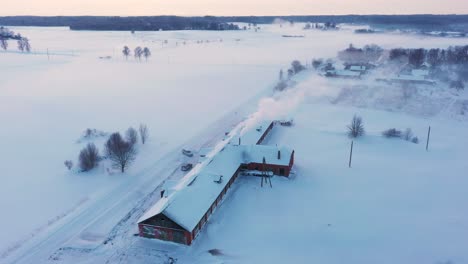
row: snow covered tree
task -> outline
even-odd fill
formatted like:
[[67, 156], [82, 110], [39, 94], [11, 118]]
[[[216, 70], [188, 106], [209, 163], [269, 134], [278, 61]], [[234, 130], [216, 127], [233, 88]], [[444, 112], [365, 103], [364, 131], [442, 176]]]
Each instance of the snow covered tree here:
[[139, 130], [141, 142], [143, 145], [147, 141], [148, 135], [148, 129], [146, 125], [144, 124], [140, 124]]
[[411, 141], [413, 137], [413, 133], [411, 129], [409, 128], [407, 128], [404, 133], [403, 132], [402, 139], [403, 139], [407, 141]]
[[392, 128], [387, 130], [386, 130], [383, 132], [382, 133], [383, 136], [389, 138], [400, 138], [402, 134], [402, 131], [398, 130], [394, 128]]
[[105, 144], [106, 154], [113, 164], [114, 167], [118, 167], [121, 171], [123, 173], [128, 166], [135, 160], [136, 156], [136, 151], [135, 146], [129, 142], [124, 140], [120, 134], [121, 133], [113, 133], [109, 138]]
[[4, 50], [6, 51], [8, 48], [8, 42], [6, 38], [0, 38], [0, 47]]
[[26, 51], [25, 50], [24, 42], [23, 42], [22, 38], [17, 40], [18, 50], [20, 50], [22, 52]]
[[135, 48], [134, 53], [135, 58], [139, 60], [140, 61], [141, 61], [141, 57], [143, 52], [142, 48], [138, 46], [138, 47]]
[[288, 69], [287, 73], [288, 71], [288, 79], [290, 79], [294, 76], [294, 72], [293, 69]]
[[70, 160], [66, 160], [64, 163], [64, 164], [67, 168], [68, 170], [72, 170], [71, 169], [73, 166], [73, 162]]
[[426, 54], [426, 52], [424, 49], [420, 48], [420, 49], [411, 50], [409, 53], [409, 63], [414, 66], [417, 67], [421, 66], [424, 62]]
[[314, 59], [312, 62], [312, 67], [313, 65], [314, 69], [317, 69], [323, 64], [323, 60], [321, 59]]
[[30, 46], [29, 39], [27, 38], [22, 38], [23, 46], [25, 51], [29, 53], [30, 51], [31, 53], [31, 44]]
[[96, 167], [99, 161], [99, 152], [97, 148], [93, 143], [89, 143], [80, 153], [79, 158], [79, 165], [82, 171], [87, 171], [91, 170]]
[[131, 52], [129, 47], [128, 46], [124, 46], [123, 50], [122, 51], [123, 54], [128, 61], [128, 56], [129, 56]]
[[137, 143], [138, 139], [138, 132], [132, 127], [130, 127], [126, 132], [126, 140], [130, 143], [134, 145]]
[[286, 89], [288, 86], [287, 82], [283, 80], [284, 81], [279, 81], [276, 85], [274, 89], [278, 91], [282, 91]]
[[351, 124], [347, 127], [349, 131], [348, 132], [348, 136], [352, 138], [357, 138], [364, 135], [365, 133], [363, 122], [361, 117], [356, 115], [354, 115], [353, 120], [352, 118]]
[[151, 52], [148, 47], [145, 47], [142, 52], [144, 57], [145, 57], [146, 60], [146, 62], [151, 55]]
[[451, 81], [450, 84], [450, 88], [454, 88], [458, 90], [457, 91], [463, 90], [465, 88], [464, 85], [463, 81], [459, 80], [455, 81]]
[[293, 61], [291, 65], [292, 65], [292, 69], [294, 72], [296, 74], [304, 70], [305, 70], [305, 68], [301, 63], [300, 61], [296, 60], [294, 61]]

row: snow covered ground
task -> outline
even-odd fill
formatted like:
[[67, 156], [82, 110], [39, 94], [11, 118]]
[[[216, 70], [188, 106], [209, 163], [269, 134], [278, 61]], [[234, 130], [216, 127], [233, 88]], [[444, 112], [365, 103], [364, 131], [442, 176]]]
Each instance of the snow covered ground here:
[[[319, 79], [310, 72], [297, 77], [298, 86], [288, 92], [270, 97], [280, 69], [286, 69], [294, 58], [304, 61], [319, 57], [332, 57], [351, 42], [357, 46], [373, 43], [386, 47], [444, 47], [465, 43], [463, 39], [426, 38], [401, 35], [356, 35], [349, 31], [330, 32], [308, 31], [305, 38], [281, 38], [282, 34], [304, 34], [299, 25], [293, 27], [263, 26], [259, 32], [204, 32], [198, 31], [131, 33], [127, 32], [76, 32], [61, 28], [10, 28], [30, 38], [34, 54], [0, 53], [0, 137], [3, 141], [0, 149], [2, 180], [0, 187], [0, 208], [6, 217], [0, 217], [0, 263], [41, 263], [50, 261], [68, 263], [143, 263], [175, 257], [182, 263], [232, 262], [237, 263], [277, 262], [286, 261], [332, 263], [421, 263], [468, 262], [468, 257], [462, 246], [466, 244], [467, 216], [463, 211], [468, 181], [462, 177], [467, 170], [465, 149], [467, 126], [457, 109], [465, 105], [466, 95], [422, 89], [406, 102], [401, 100], [401, 90], [369, 87], [343, 92], [343, 82]], [[270, 143], [290, 146], [296, 150], [296, 175], [290, 180], [275, 177], [272, 189], [260, 189], [257, 179], [241, 179], [191, 248], [133, 237], [134, 222], [157, 198], [157, 185], [170, 185], [183, 176], [177, 167], [186, 160], [179, 154], [182, 147], [196, 148], [212, 146], [240, 121], [257, 110], [250, 122], [254, 123], [262, 119], [294, 116], [297, 125], [290, 129], [276, 129]], [[68, 172], [62, 162], [68, 159], [74, 160], [86, 142], [76, 143], [86, 128], [94, 128], [107, 132], [121, 131], [145, 122], [150, 130], [150, 143], [141, 147], [138, 159], [125, 174], [107, 173], [105, 164], [91, 173]], [[391, 127], [404, 128], [411, 127], [423, 142], [428, 124], [434, 127], [431, 151], [426, 153], [423, 145], [381, 138], [380, 132]], [[368, 131], [366, 137], [357, 141], [353, 169], [347, 169], [348, 142], [344, 129], [354, 113], [362, 114]], [[153, 55], [148, 62], [127, 61], [119, 54], [123, 45], [151, 47]], [[223, 255], [213, 257], [206, 252], [211, 249], [220, 249]], [[111, 60], [101, 60], [100, 56], [112, 56]], [[101, 147], [104, 139], [95, 141]]]
[[[292, 179], [274, 178], [273, 189], [260, 188], [260, 180], [248, 177], [241, 178], [232, 194], [209, 222], [208, 227], [184, 259], [182, 263], [192, 263], [191, 258], [196, 256], [199, 263], [431, 263], [468, 263], [466, 248], [468, 233], [468, 216], [464, 208], [468, 198], [466, 173], [468, 169], [466, 150], [468, 143], [465, 136], [468, 130], [466, 125], [455, 121], [433, 120], [409, 117], [402, 114], [319, 104], [305, 104], [299, 108], [295, 115], [296, 127], [276, 129], [270, 143], [292, 146], [296, 151], [296, 174]], [[430, 151], [426, 152], [424, 143], [415, 144], [404, 141], [383, 138], [380, 132], [392, 126], [409, 127], [423, 139], [429, 124], [433, 129]], [[348, 169], [348, 160], [350, 141], [345, 134], [344, 127], [355, 112], [363, 116], [368, 134], [355, 142], [353, 166]], [[213, 257], [208, 253], [209, 249], [219, 249], [224, 255]]]

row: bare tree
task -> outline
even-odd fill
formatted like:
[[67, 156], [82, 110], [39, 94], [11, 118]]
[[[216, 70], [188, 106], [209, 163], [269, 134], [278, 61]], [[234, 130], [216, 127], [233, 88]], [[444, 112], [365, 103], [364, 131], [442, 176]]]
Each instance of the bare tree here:
[[2, 49], [6, 51], [8, 48], [8, 43], [7, 39], [3, 38], [0, 38], [0, 46]]
[[113, 133], [108, 140], [105, 145], [107, 157], [113, 162], [114, 167], [120, 168], [122, 174], [128, 166], [130, 164], [135, 160], [136, 156], [136, 150], [134, 145], [129, 142], [125, 141], [119, 133]]
[[404, 133], [403, 132], [402, 139], [403, 139], [407, 141], [411, 141], [413, 137], [413, 133], [411, 129], [409, 128], [407, 128]]
[[398, 130], [394, 128], [392, 128], [387, 130], [386, 130], [383, 132], [382, 133], [383, 136], [389, 138], [400, 138], [402, 134], [402, 131]]
[[142, 145], [143, 143], [144, 145], [147, 140], [148, 136], [148, 129], [146, 125], [147, 124], [140, 124], [139, 131]]
[[291, 70], [292, 69], [295, 74], [296, 74], [304, 70], [305, 70], [305, 68], [301, 63], [300, 61], [296, 60], [294, 60], [291, 65], [292, 66]]
[[22, 52], [24, 52], [25, 48], [24, 43], [22, 39], [23, 38], [17, 40], [18, 49]]
[[317, 69], [323, 64], [323, 60], [321, 59], [314, 59], [312, 62], [312, 67], [313, 65], [314, 69]]
[[79, 165], [82, 171], [88, 171], [96, 167], [99, 161], [99, 152], [97, 148], [93, 143], [89, 143], [80, 153], [79, 158]]
[[288, 80], [292, 78], [294, 75], [294, 71], [292, 69], [288, 69], [287, 71], [288, 75]]
[[30, 46], [29, 39], [27, 38], [22, 38], [23, 46], [25, 51], [29, 53], [30, 51], [31, 53], [31, 44]]
[[142, 48], [138, 46], [138, 47], [135, 48], [134, 53], [135, 58], [139, 60], [140, 61], [141, 61], [141, 57], [143, 52]]
[[365, 133], [363, 122], [361, 117], [356, 115], [354, 115], [353, 120], [352, 118], [351, 124], [347, 127], [349, 131], [348, 132], [348, 136], [352, 138], [356, 138], [364, 135]]
[[66, 160], [64, 163], [64, 165], [69, 169], [67, 170], [71, 170], [71, 169], [73, 166], [73, 162], [70, 160]]
[[278, 91], [282, 91], [286, 89], [288, 86], [287, 82], [285, 81], [279, 81], [275, 87], [273, 88]]
[[123, 54], [128, 61], [128, 56], [129, 56], [131, 52], [129, 47], [128, 46], [124, 46], [123, 50], [122, 51]]
[[450, 88], [454, 88], [458, 91], [463, 90], [465, 87], [463, 82], [460, 78], [460, 80], [452, 81], [450, 83]]
[[148, 47], [145, 47], [142, 52], [144, 57], [145, 57], [146, 60], [146, 62], [151, 55], [151, 52]]
[[138, 132], [132, 127], [130, 127], [126, 132], [126, 140], [133, 145], [135, 145], [137, 143], [138, 139]]

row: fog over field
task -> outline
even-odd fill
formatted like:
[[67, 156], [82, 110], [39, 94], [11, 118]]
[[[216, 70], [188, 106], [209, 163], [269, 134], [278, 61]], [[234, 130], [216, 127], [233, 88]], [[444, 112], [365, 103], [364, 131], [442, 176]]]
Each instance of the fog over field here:
[[[214, 31], [114, 32], [71, 31], [66, 28], [8, 27], [30, 39], [32, 53], [16, 52], [13, 41], [8, 51], [0, 50], [0, 137], [1, 182], [0, 187], [0, 263], [48, 263], [149, 263], [156, 258], [162, 264], [170, 257], [178, 258], [180, 263], [256, 263], [294, 260], [303, 264], [306, 258], [321, 263], [408, 263], [466, 263], [468, 256], [462, 248], [468, 241], [458, 234], [468, 221], [463, 205], [468, 197], [463, 191], [468, 181], [461, 176], [467, 171], [466, 158], [468, 119], [458, 111], [468, 99], [466, 90], [457, 93], [444, 86], [417, 87], [412, 98], [404, 100], [400, 86], [377, 84], [370, 78], [362, 81], [328, 79], [318, 75], [310, 65], [313, 58], [334, 58], [351, 43], [358, 47], [373, 43], [385, 48], [445, 48], [467, 44], [467, 38], [424, 37], [416, 34], [354, 34], [355, 26], [345, 25], [338, 31], [303, 30], [304, 24], [293, 25], [260, 25], [260, 30]], [[137, 230], [130, 226], [123, 242], [102, 246], [113, 227], [149, 193], [161, 184], [174, 185], [183, 176], [178, 167], [187, 160], [179, 154], [182, 148], [188, 147], [198, 151], [201, 147], [212, 146], [243, 120], [246, 128], [255, 128], [260, 121], [294, 118], [297, 124], [290, 132], [282, 128], [268, 142], [272, 145], [281, 144], [297, 149], [296, 173], [291, 180], [274, 178], [274, 190], [259, 189], [256, 179], [242, 179], [191, 248], [133, 237]], [[86, 128], [95, 129], [107, 133], [124, 132], [131, 126], [138, 128], [141, 122], [148, 126], [150, 136], [147, 144], [138, 146], [138, 157], [124, 174], [104, 162], [91, 172], [83, 173], [77, 168], [79, 151], [92, 140], [103, 154], [106, 137], [80, 141]], [[423, 142], [429, 125], [436, 125], [434, 151], [428, 159], [423, 158], [425, 141], [416, 146], [389, 143], [380, 137], [381, 131], [393, 127], [411, 127]], [[369, 125], [368, 135], [361, 143], [361, 162], [348, 176], [347, 164], [348, 144], [345, 127], [355, 113], [361, 113]], [[282, 92], [274, 92], [280, 70], [287, 71], [293, 60], [300, 60], [308, 69], [294, 76], [288, 89]], [[123, 57], [122, 49], [126, 44], [132, 51], [137, 46], [148, 47], [153, 54], [148, 60]], [[414, 208], [406, 204], [412, 202], [375, 190], [400, 187], [404, 198], [416, 197]], [[436, 213], [430, 215], [423, 200], [424, 195], [441, 197], [432, 201]], [[217, 257], [206, 252], [214, 247], [223, 250], [226, 255]], [[291, 230], [284, 226], [287, 235], [277, 231], [284, 222], [299, 226]], [[416, 247], [414, 256], [399, 246], [399, 242]], [[69, 171], [64, 166], [64, 160], [72, 160], [76, 167]], [[325, 232], [327, 224], [338, 226], [332, 235]], [[402, 213], [389, 213], [381, 208], [387, 205]], [[64, 253], [56, 253], [59, 248], [83, 249]], [[121, 250], [132, 248], [127, 258], [121, 258]], [[282, 210], [291, 217], [276, 215], [274, 208]], [[363, 238], [356, 233], [366, 230], [368, 223], [370, 230]], [[341, 181], [337, 177], [355, 177], [358, 185], [349, 179]], [[249, 227], [238, 233], [245, 220], [249, 220]], [[445, 240], [452, 243], [435, 254]], [[394, 219], [404, 227], [400, 229], [386, 217]], [[347, 229], [345, 220], [358, 222]], [[287, 38], [282, 35], [305, 35], [300, 38]], [[400, 221], [406, 216], [413, 228]], [[408, 234], [412, 234], [408, 242], [400, 242]], [[440, 179], [446, 172], [449, 183]], [[353, 244], [362, 256], [352, 252]], [[394, 163], [398, 168], [385, 172]], [[363, 214], [352, 212], [352, 205]], [[413, 175], [406, 185], [397, 181], [405, 181]], [[428, 185], [429, 191], [418, 185]], [[450, 139], [452, 134], [461, 140]], [[381, 151], [389, 155], [375, 155]], [[389, 234], [398, 231], [400, 236]]]

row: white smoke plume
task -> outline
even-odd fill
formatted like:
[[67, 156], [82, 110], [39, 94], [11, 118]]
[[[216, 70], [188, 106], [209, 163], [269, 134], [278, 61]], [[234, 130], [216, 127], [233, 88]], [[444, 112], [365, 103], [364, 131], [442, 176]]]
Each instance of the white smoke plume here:
[[257, 126], [260, 122], [268, 120], [279, 120], [290, 119], [292, 115], [301, 104], [305, 101], [315, 101], [326, 100], [330, 97], [336, 95], [338, 90], [333, 86], [327, 84], [327, 80], [318, 76], [313, 76], [293, 87], [291, 87], [284, 91], [275, 94], [271, 97], [264, 98], [259, 101], [258, 110], [249, 117], [245, 122], [245, 126], [241, 133], [241, 135]]

